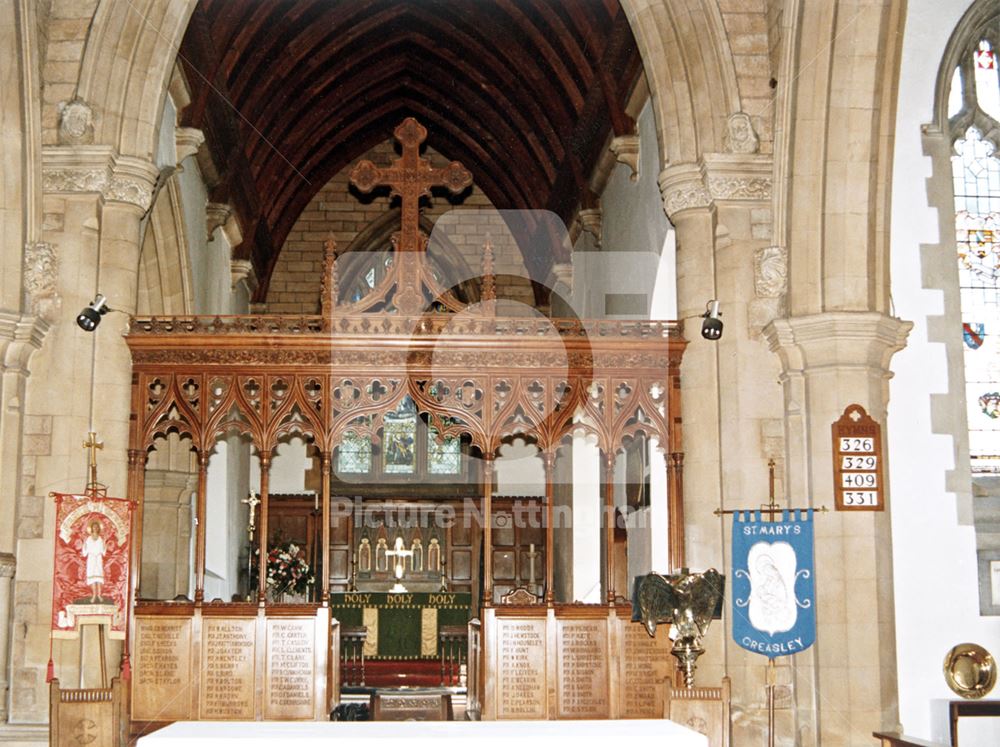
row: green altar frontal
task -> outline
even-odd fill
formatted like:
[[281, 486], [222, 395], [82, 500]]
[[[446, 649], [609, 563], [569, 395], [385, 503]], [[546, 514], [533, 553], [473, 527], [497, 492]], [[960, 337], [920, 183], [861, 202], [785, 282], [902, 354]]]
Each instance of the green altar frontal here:
[[363, 650], [366, 658], [390, 660], [437, 658], [439, 654], [438, 643], [441, 628], [447, 626], [465, 626], [470, 618], [471, 594], [450, 592], [424, 593], [341, 592], [331, 594], [330, 604], [332, 617], [339, 621], [342, 626], [365, 627], [368, 633]]

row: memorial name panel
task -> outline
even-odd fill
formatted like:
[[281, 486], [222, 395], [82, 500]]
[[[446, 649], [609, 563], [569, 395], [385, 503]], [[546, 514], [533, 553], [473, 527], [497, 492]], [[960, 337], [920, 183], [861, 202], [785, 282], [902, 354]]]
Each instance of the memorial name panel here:
[[544, 619], [498, 619], [496, 628], [497, 634], [497, 719], [544, 719], [546, 715], [546, 643]]
[[311, 719], [314, 715], [315, 688], [314, 619], [267, 619], [266, 677], [264, 700], [264, 718], [278, 720]]
[[670, 653], [669, 626], [661, 625], [657, 629], [655, 638], [650, 637], [641, 623], [621, 620], [624, 655], [621, 661], [621, 692], [620, 713], [622, 718], [648, 719], [664, 717], [666, 681], [671, 675], [674, 669]]
[[185, 720], [191, 718], [191, 647], [192, 621], [188, 618], [140, 618], [136, 619], [135, 661], [133, 674], [132, 717], [133, 721], [168, 721]]
[[201, 679], [199, 711], [201, 720], [254, 720], [256, 620], [246, 618], [206, 618], [203, 622]]
[[557, 714], [559, 719], [600, 719], [609, 717], [609, 691], [607, 649], [607, 620], [559, 620], [557, 624], [558, 700]]

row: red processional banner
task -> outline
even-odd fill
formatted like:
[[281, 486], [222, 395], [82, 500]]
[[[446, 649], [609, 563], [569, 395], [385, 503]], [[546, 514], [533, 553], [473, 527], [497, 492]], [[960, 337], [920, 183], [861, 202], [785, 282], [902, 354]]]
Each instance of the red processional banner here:
[[109, 638], [124, 639], [126, 634], [132, 513], [133, 503], [126, 499], [89, 495], [53, 493], [56, 503], [56, 530], [53, 579], [52, 636], [56, 638], [75, 638], [79, 636], [81, 624], [102, 624], [107, 626]]

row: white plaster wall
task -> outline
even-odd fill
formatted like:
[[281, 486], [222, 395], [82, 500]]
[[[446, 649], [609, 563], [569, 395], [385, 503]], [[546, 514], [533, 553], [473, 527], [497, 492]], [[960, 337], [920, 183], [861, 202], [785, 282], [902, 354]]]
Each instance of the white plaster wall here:
[[496, 483], [496, 495], [507, 496], [545, 496], [545, 479], [544, 466], [539, 454], [539, 450], [535, 445], [527, 443], [518, 437], [508, 444], [502, 444], [499, 451], [500, 455], [495, 461]]
[[219, 237], [221, 232], [216, 230], [216, 239], [209, 242], [206, 230], [206, 206], [209, 198], [195, 156], [190, 156], [182, 162], [178, 178], [180, 186], [186, 238], [188, 242], [193, 290], [194, 314], [232, 314], [232, 302], [230, 260], [231, 251], [226, 241]]
[[[658, 183], [659, 161], [655, 123], [651, 105], [647, 102], [636, 121], [640, 142], [639, 176], [636, 181], [631, 181], [631, 170], [623, 164], [616, 164], [600, 197], [602, 213], [602, 243], [600, 251], [593, 251], [593, 239], [584, 231], [578, 239], [574, 253], [574, 309], [590, 317], [631, 318], [649, 318], [655, 284], [660, 294], [667, 293], [659, 308], [667, 314], [651, 318], [672, 318], [676, 315], [674, 261], [672, 253], [661, 265], [660, 257], [670, 225], [665, 215]], [[609, 293], [645, 294], [645, 306], [640, 314], [605, 314], [605, 296]], [[661, 278], [659, 269], [662, 265], [666, 274]]]
[[[312, 465], [312, 460], [307, 455], [307, 445], [300, 437], [293, 437], [287, 441], [279, 443], [272, 458], [269, 477], [269, 494], [305, 493], [305, 474]], [[256, 455], [250, 461], [250, 487], [256, 491], [260, 491], [260, 462]]]
[[573, 565], [572, 590], [573, 600], [578, 602], [601, 603], [601, 520], [602, 502], [600, 494], [601, 472], [600, 452], [594, 439], [583, 436], [574, 436], [572, 443], [572, 476], [573, 482], [572, 511]]
[[[915, 322], [907, 347], [893, 358], [888, 424], [891, 451], [890, 472], [900, 720], [907, 735], [948, 743], [947, 701], [958, 697], [947, 688], [940, 668], [948, 648], [963, 641], [978, 642], [1000, 656], [1000, 618], [979, 617], [975, 537], [973, 527], [958, 525], [955, 494], [945, 490], [945, 473], [952, 468], [952, 439], [931, 433], [930, 396], [948, 390], [946, 362], [943, 345], [928, 343], [928, 318], [942, 313], [941, 292], [922, 290], [920, 254], [921, 243], [935, 244], [939, 235], [936, 212], [929, 210], [925, 181], [931, 172], [930, 160], [922, 154], [921, 125], [931, 121], [936, 76], [947, 39], [969, 4], [936, 0], [909, 0], [907, 11], [898, 99], [892, 193], [891, 244], [892, 293], [897, 316]], [[993, 719], [964, 719], [961, 745], [1000, 745], [1000, 721]]]

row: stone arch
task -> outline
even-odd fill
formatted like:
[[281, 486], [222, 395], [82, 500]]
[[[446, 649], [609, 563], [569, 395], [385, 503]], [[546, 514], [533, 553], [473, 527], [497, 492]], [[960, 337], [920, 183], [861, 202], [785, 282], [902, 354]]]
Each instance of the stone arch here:
[[180, 190], [176, 177], [171, 177], [161, 191], [150, 212], [148, 229], [145, 233], [139, 259], [138, 292], [137, 313], [155, 315], [183, 315], [193, 313], [193, 297], [189, 249], [186, 234]]
[[659, 0], [620, 0], [637, 44], [649, 85], [660, 149], [661, 169], [672, 163], [696, 162], [703, 153], [722, 151], [727, 116], [740, 110], [740, 98], [734, 62], [717, 0], [682, 0], [665, 4]]
[[[961, 129], [962, 133], [972, 123], [971, 119], [958, 127], [952, 127], [948, 115], [948, 102], [952, 78], [955, 69], [960, 66], [962, 58], [972, 51], [972, 47], [985, 35], [992, 36], [987, 30], [996, 28], [1000, 20], [1000, 8], [994, 0], [976, 0], [963, 15], [948, 40], [938, 73], [935, 85], [933, 109], [932, 127], [942, 132]], [[1000, 45], [1000, 39], [992, 38], [995, 48]], [[952, 142], [959, 135], [951, 133]]]
[[81, 66], [78, 94], [95, 112], [95, 142], [112, 146], [121, 154], [151, 160], [155, 152], [162, 111], [177, 52], [197, 0], [181, 0], [165, 3], [158, 0], [102, 0], [94, 15]]

